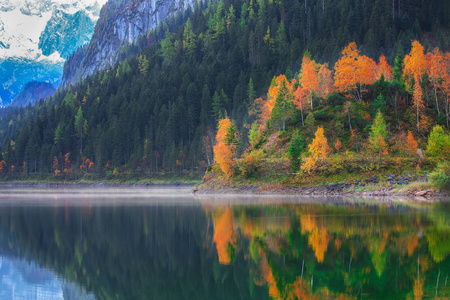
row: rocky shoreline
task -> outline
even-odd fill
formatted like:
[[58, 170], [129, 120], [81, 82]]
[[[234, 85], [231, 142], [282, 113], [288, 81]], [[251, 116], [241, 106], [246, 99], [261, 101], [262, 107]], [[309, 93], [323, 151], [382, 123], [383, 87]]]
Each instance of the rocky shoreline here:
[[[434, 190], [428, 186], [422, 189], [407, 189], [406, 186], [415, 183], [428, 183], [428, 175], [426, 172], [423, 176], [419, 177], [412, 176], [411, 174], [401, 175], [390, 174], [386, 176], [386, 182], [380, 186], [380, 178], [374, 176], [365, 180], [356, 180], [352, 183], [347, 182], [316, 186], [279, 186], [271, 187], [255, 185], [246, 185], [228, 186], [212, 181], [200, 185], [198, 189], [194, 189], [194, 194], [202, 195], [211, 194], [225, 194], [248, 195], [276, 195], [311, 196], [341, 196], [364, 197], [398, 197], [417, 198], [417, 200], [424, 200], [450, 197], [450, 192], [443, 192]], [[359, 189], [368, 187], [373, 186], [373, 190], [361, 191]]]
[[247, 186], [227, 188], [228, 187], [212, 188], [205, 188], [201, 187], [197, 189], [194, 189], [194, 194], [199, 195], [217, 194], [254, 195], [276, 195], [311, 196], [344, 196], [367, 197], [403, 197], [414, 198], [419, 197], [423, 200], [435, 198], [450, 197], [450, 193], [444, 192], [439, 192], [429, 189], [418, 191], [390, 191], [387, 189], [382, 189], [371, 191], [366, 191], [362, 192], [350, 190], [337, 189], [328, 185], [323, 186], [309, 187], [286, 187], [269, 190], [256, 186]]

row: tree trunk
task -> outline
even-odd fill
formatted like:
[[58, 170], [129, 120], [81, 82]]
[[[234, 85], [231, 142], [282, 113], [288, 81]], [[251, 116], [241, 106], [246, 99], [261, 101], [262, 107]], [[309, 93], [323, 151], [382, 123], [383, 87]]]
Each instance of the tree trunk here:
[[449, 128], [449, 97], [447, 94], [446, 105], [446, 116], [447, 128]]
[[350, 112], [348, 112], [348, 118], [349, 124], [350, 132], [352, 135], [352, 129], [350, 116]]
[[395, 17], [395, 0], [392, 0], [392, 20], [394, 23]]
[[419, 104], [418, 100], [416, 100], [416, 107], [417, 123], [417, 127], [418, 131], [420, 130], [419, 119], [419, 108], [418, 104]]
[[[301, 108], [301, 112], [302, 124], [303, 128], [305, 126], [304, 123], [303, 108]], [[447, 126], [448, 128], [448, 125]]]
[[438, 103], [437, 90], [435, 82], [435, 80], [433, 80], [434, 88], [435, 95], [436, 105], [438, 113], [439, 116], [440, 114], [439, 105]]

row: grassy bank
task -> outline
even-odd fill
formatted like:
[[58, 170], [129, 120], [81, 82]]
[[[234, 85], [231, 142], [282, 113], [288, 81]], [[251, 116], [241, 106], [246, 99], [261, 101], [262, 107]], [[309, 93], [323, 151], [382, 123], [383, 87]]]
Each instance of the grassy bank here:
[[64, 178], [66, 177], [35, 175], [37, 176], [23, 176], [5, 177], [1, 178], [0, 183], [38, 184], [108, 184], [112, 185], [116, 184], [139, 185], [149, 185], [168, 184], [166, 185], [175, 184], [197, 184], [201, 182], [201, 176], [169, 176], [147, 177], [134, 177], [130, 178], [124, 177], [116, 177], [112, 178], [89, 176], [85, 176], [77, 178]]

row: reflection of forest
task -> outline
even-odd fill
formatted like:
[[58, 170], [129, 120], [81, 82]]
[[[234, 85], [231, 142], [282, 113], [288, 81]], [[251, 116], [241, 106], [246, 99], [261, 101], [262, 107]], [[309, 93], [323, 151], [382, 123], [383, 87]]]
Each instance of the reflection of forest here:
[[418, 299], [432, 296], [443, 299], [450, 297], [448, 277], [450, 273], [450, 235], [449, 206], [442, 204], [425, 208], [404, 206], [310, 205], [290, 205], [277, 205], [178, 207], [159, 206], [143, 207], [118, 206], [112, 207], [0, 207], [0, 251], [18, 258], [24, 258], [56, 272], [69, 280], [77, 282], [99, 299], [321, 299], [373, 298]]
[[245, 258], [254, 262], [249, 272], [255, 284], [268, 286], [270, 296], [275, 299], [344, 299], [375, 298], [396, 299], [420, 299], [428, 297], [446, 299], [450, 298], [450, 289], [448, 279], [450, 272], [450, 221], [448, 204], [440, 204], [427, 208], [415, 208], [406, 206], [323, 205], [298, 205], [238, 207], [223, 207], [207, 208], [215, 222], [215, 230], [214, 237], [220, 262], [226, 264], [233, 264], [233, 258], [243, 251]]
[[234, 266], [224, 266], [219, 263], [213, 241], [213, 225], [200, 207], [138, 207], [119, 206], [115, 207], [0, 207], [0, 250], [10, 255], [33, 261], [44, 267], [52, 269], [66, 279], [77, 282], [99, 299], [269, 299], [266, 286], [255, 286], [249, 289], [252, 285], [248, 276], [249, 262], [241, 255], [237, 255]]

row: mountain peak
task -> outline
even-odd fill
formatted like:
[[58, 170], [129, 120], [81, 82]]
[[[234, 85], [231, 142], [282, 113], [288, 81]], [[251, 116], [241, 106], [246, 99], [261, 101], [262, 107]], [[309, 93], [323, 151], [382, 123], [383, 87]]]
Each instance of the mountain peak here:
[[13, 97], [21, 90], [25, 83], [35, 80], [46, 81], [58, 85], [61, 78], [64, 60], [79, 47], [89, 42], [100, 13], [101, 6], [107, 1], [105, 0], [0, 0], [0, 34], [3, 38], [0, 42], [0, 83], [0, 95], [4, 104], [8, 104]]

